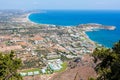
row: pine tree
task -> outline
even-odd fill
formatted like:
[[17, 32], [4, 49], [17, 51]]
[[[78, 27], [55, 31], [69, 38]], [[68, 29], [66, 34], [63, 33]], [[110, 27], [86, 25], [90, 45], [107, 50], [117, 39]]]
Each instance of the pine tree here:
[[16, 58], [15, 57], [14, 52], [12, 51], [9, 53], [0, 53], [0, 80], [22, 80], [22, 78], [17, 72], [18, 68], [19, 69], [21, 65], [21, 60]]

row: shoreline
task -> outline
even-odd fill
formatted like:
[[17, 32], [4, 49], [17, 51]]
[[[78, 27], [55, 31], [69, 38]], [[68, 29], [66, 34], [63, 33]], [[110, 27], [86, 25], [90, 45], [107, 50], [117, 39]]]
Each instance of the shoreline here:
[[28, 13], [26, 17], [28, 22], [35, 24], [38, 24], [34, 22], [29, 19], [29, 16], [34, 13], [31, 13], [33, 12], [29, 13]]
[[[34, 13], [36, 12], [30, 12], [32, 13], [28, 13], [26, 17], [28, 21], [28, 22], [39, 25], [52, 26], [57, 26], [53, 24], [46, 24], [34, 22], [29, 19], [29, 16]], [[40, 12], [39, 11], [39, 13], [40, 13]]]
[[[29, 16], [34, 13], [46, 13], [46, 11], [40, 11], [38, 12], [33, 12], [27, 13], [27, 16], [26, 17], [28, 22], [35, 24], [44, 25], [44, 24], [40, 23], [38, 23], [34, 22], [29, 19]], [[49, 25], [47, 24], [45, 24], [45, 25]]]
[[[42, 23], [38, 23], [30, 20], [29, 17], [31, 14], [36, 13], [38, 12], [30, 12], [32, 13], [28, 13], [26, 17], [28, 21], [29, 22], [40, 25], [44, 25], [55, 26], [67, 27], [71, 27], [76, 26], [74, 27], [81, 25], [92, 25], [101, 26], [99, 27], [96, 28], [96, 27], [85, 31], [91, 31], [103, 29], [108, 30], [115, 30], [117, 28], [114, 26], [107, 26], [107, 27], [102, 24], [94, 23], [89, 23], [76, 25], [65, 25], [67, 26], [63, 25], [58, 25], [52, 24]], [[40, 12], [39, 11], [39, 13], [40, 13]]]
[[[86, 32], [92, 32], [96, 30], [97, 31], [104, 29], [105, 30], [115, 30], [117, 28], [114, 26], [109, 26], [107, 27], [101, 24], [93, 23], [89, 23], [86, 25], [101, 25], [103, 27], [99, 27], [95, 28], [97, 27], [90, 29], [87, 30], [87, 28], [84, 32], [85, 36], [88, 38], [91, 43], [98, 46], [98, 45], [101, 46], [108, 47], [103, 44], [100, 44], [99, 42], [92, 40], [89, 36], [89, 34], [88, 36]], [[54, 26], [54, 27], [58, 25], [51, 24], [47, 24], [37, 23], [30, 20], [29, 17], [32, 13], [29, 13], [26, 18], [27, 18], [30, 23], [41, 25], [50, 26]], [[63, 27], [73, 27], [73, 26], [60, 26]], [[82, 24], [85, 25], [87, 24]], [[74, 26], [74, 28], [75, 27], [77, 26]], [[81, 23], [80, 25], [82, 25]]]

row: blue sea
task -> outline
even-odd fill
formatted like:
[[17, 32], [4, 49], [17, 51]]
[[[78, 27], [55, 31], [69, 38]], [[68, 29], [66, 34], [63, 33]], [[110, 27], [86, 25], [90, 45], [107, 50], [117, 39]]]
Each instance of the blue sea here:
[[50, 24], [66, 26], [75, 26], [80, 24], [95, 23], [101, 24], [105, 25], [116, 26], [116, 30], [111, 31], [107, 30], [101, 30], [97, 31], [87, 32], [86, 33], [89, 37], [92, 40], [100, 44], [101, 44], [106, 47], [110, 47], [111, 48], [115, 42], [118, 42], [116, 41], [120, 40], [120, 11], [111, 10], [110, 12], [110, 10], [106, 11], [105, 10], [101, 11], [103, 10], [98, 11], [93, 10], [89, 11], [91, 10], [86, 11], [82, 10], [46, 10], [46, 11], [42, 13], [40, 10], [40, 13], [34, 13], [29, 16], [29, 19], [34, 22], [41, 24], [41, 23], [44, 24]]

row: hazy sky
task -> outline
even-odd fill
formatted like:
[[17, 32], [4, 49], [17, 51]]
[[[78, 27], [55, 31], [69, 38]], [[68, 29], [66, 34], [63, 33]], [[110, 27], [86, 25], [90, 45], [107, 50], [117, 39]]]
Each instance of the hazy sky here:
[[0, 0], [0, 9], [105, 9], [120, 10], [120, 0]]

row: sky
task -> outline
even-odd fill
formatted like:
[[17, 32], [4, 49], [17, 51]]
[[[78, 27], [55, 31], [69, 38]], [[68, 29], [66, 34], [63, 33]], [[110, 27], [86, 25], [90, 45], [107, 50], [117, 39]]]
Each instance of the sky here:
[[73, 9], [78, 10], [120, 10], [120, 0], [0, 0], [0, 9], [24, 9], [22, 10], [26, 9], [30, 9], [28, 10], [35, 9], [70, 9], [75, 10]]

